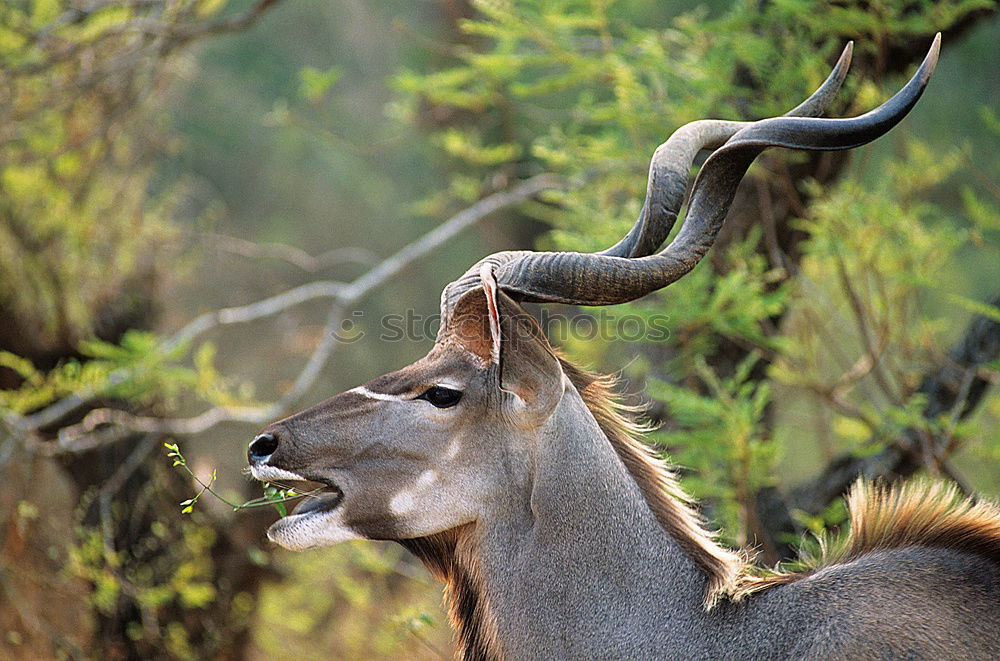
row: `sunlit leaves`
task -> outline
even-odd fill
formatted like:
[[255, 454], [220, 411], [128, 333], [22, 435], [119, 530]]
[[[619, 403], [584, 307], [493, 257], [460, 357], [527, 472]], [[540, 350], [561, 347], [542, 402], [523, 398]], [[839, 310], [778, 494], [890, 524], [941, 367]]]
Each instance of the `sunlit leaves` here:
[[155, 122], [142, 122], [140, 131], [132, 131], [129, 120], [144, 111], [146, 103], [155, 102], [157, 75], [166, 68], [162, 48], [143, 38], [150, 29], [169, 29], [168, 20], [190, 15], [192, 3], [184, 3], [156, 21], [135, 20], [141, 11], [157, 12], [151, 3], [98, 3], [85, 6], [60, 0], [41, 0], [29, 3], [6, 3], [0, 13], [0, 66], [5, 80], [0, 106], [0, 174], [0, 301], [34, 353], [69, 352], [75, 343], [116, 323], [126, 303], [136, 307], [150, 297], [154, 266], [176, 238], [170, 224], [179, 191], [162, 188], [151, 194], [151, 170], [141, 153], [165, 147], [157, 142], [162, 133]]
[[740, 508], [756, 490], [767, 483], [772, 470], [777, 446], [769, 441], [766, 429], [762, 422], [765, 409], [771, 398], [767, 384], [750, 379], [750, 373], [760, 356], [751, 354], [732, 377], [720, 378], [706, 364], [702, 358], [696, 358], [693, 367], [707, 388], [705, 392], [698, 392], [685, 385], [676, 385], [661, 381], [653, 381], [648, 388], [649, 394], [665, 404], [671, 422], [664, 430], [655, 434], [655, 439], [667, 449], [673, 461], [692, 470], [684, 479], [685, 485], [698, 497], [710, 499], [717, 512], [717, 518], [729, 535], [739, 537], [737, 531], [747, 532], [747, 522]]
[[[967, 186], [962, 194], [968, 216], [959, 219], [932, 201], [936, 191], [968, 162], [965, 150], [933, 151], [922, 143], [910, 140], [898, 158], [881, 158], [858, 169], [835, 189], [813, 192], [817, 197], [801, 226], [810, 234], [786, 329], [789, 341], [770, 371], [771, 378], [809, 393], [835, 410], [829, 429], [839, 446], [861, 455], [875, 452], [908, 432], [926, 438], [961, 439], [970, 429], [958, 423], [957, 412], [951, 412], [941, 420], [928, 420], [924, 414], [925, 398], [917, 390], [929, 366], [942, 362], [942, 353], [969, 312], [995, 318], [995, 308], [955, 291], [947, 274], [954, 269], [960, 251], [972, 241], [978, 242], [977, 252], [990, 249], [980, 232], [992, 222], [990, 206]], [[927, 301], [949, 302], [947, 316], [928, 314]]]
[[476, 134], [454, 130], [450, 130], [443, 133], [441, 137], [441, 143], [445, 151], [449, 154], [460, 158], [474, 165], [498, 165], [515, 159], [520, 153], [520, 146], [516, 144], [497, 144], [484, 146]]
[[318, 103], [342, 76], [343, 72], [341, 68], [335, 66], [325, 70], [320, 70], [313, 67], [306, 67], [299, 71], [300, 81], [299, 93], [302, 97], [313, 103]]
[[175, 405], [181, 396], [195, 396], [212, 406], [246, 405], [250, 403], [250, 389], [242, 384], [235, 386], [217, 370], [214, 364], [216, 349], [211, 343], [203, 343], [195, 352], [192, 366], [184, 363], [185, 347], [176, 347], [168, 352], [162, 350], [163, 338], [148, 332], [131, 330], [126, 332], [118, 343], [105, 342], [93, 338], [81, 341], [78, 348], [84, 360], [71, 359], [44, 373], [36, 369], [31, 362], [8, 352], [0, 352], [0, 366], [14, 370], [25, 381], [16, 389], [0, 390], [0, 407], [19, 413], [31, 412], [73, 393], [89, 393], [93, 396], [115, 398], [139, 404], [158, 402]]
[[228, 4], [228, 0], [198, 0], [195, 11], [196, 15], [203, 18], [216, 14]]

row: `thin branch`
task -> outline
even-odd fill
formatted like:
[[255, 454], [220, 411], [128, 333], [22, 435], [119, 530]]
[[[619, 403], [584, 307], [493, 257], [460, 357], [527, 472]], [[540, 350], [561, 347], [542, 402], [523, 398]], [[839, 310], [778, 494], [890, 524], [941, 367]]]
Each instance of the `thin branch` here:
[[[284, 413], [312, 387], [330, 357], [340, 344], [335, 331], [343, 318], [343, 310], [359, 302], [408, 267], [470, 227], [497, 211], [531, 199], [544, 190], [566, 187], [563, 179], [544, 173], [527, 180], [508, 190], [490, 195], [455, 215], [431, 231], [401, 249], [349, 284], [332, 281], [312, 282], [272, 297], [243, 306], [222, 309], [200, 315], [167, 340], [161, 348], [168, 352], [188, 343], [198, 336], [216, 327], [247, 322], [273, 315], [304, 302], [321, 298], [334, 299], [319, 343], [314, 349], [289, 391], [276, 402], [256, 407], [218, 406], [188, 418], [161, 418], [135, 415], [119, 409], [101, 408], [89, 412], [80, 423], [59, 430], [56, 441], [38, 443], [39, 449], [48, 456], [79, 452], [119, 440], [132, 431], [179, 436], [201, 433], [223, 422], [263, 423]], [[69, 396], [30, 416], [5, 415], [6, 422], [22, 432], [30, 432], [58, 420], [81, 407], [100, 393], [89, 391]], [[129, 376], [124, 370], [118, 377], [119, 384]]]
[[534, 197], [545, 190], [564, 188], [566, 185], [564, 179], [552, 174], [541, 174], [523, 182], [506, 191], [496, 193], [481, 200], [457, 214], [427, 234], [408, 245], [351, 284], [352, 293], [347, 296], [347, 302], [354, 302], [361, 297], [366, 295], [403, 269], [445, 243], [461, 232], [498, 210], [518, 204]]
[[348, 263], [356, 263], [370, 266], [378, 261], [373, 252], [364, 248], [353, 247], [333, 249], [317, 256], [313, 256], [297, 247], [275, 243], [256, 243], [234, 237], [213, 233], [201, 234], [215, 243], [218, 248], [227, 252], [250, 258], [264, 257], [282, 260], [308, 272], [316, 272], [337, 265]]
[[853, 286], [847, 273], [846, 266], [839, 256], [836, 261], [838, 274], [842, 286], [854, 315], [860, 334], [872, 363], [871, 368], [872, 374], [882, 391], [894, 405], [899, 406], [901, 402], [894, 388], [891, 387], [880, 363], [881, 356], [886, 340], [877, 343], [873, 336], [864, 310], [864, 306]]
[[[927, 403], [922, 414], [926, 419], [935, 420], [945, 413], [958, 411], [957, 420], [966, 419], [983, 399], [990, 382], [979, 373], [980, 367], [1000, 357], [1000, 322], [984, 315], [973, 319], [962, 338], [950, 351], [950, 361], [925, 376], [917, 391], [926, 395]], [[820, 475], [806, 484], [793, 490], [790, 501], [793, 507], [814, 514], [821, 512], [831, 501], [842, 494], [859, 477], [896, 476], [905, 477], [917, 471], [923, 463], [916, 460], [914, 453], [918, 448], [917, 430], [908, 429], [896, 441], [880, 452], [870, 456], [858, 457], [849, 454], [840, 456], [831, 461]], [[957, 443], [948, 441], [937, 460], [943, 468], [950, 455], [957, 449]], [[993, 305], [1000, 305], [1000, 296], [992, 300]], [[975, 375], [966, 382], [969, 373]]]
[[960, 474], [947, 458], [939, 461], [939, 471], [956, 484], [963, 495], [967, 497], [975, 495], [976, 491], [963, 475]]
[[315, 281], [292, 289], [282, 293], [247, 305], [221, 309], [199, 315], [164, 343], [163, 348], [166, 353], [187, 343], [207, 331], [220, 326], [246, 323], [274, 315], [305, 302], [322, 298], [341, 300], [347, 287], [345, 283], [333, 281]]
[[955, 434], [955, 429], [960, 421], [967, 404], [974, 380], [977, 374], [977, 370], [973, 365], [963, 370], [962, 378], [954, 404], [950, 410], [948, 423], [942, 433], [944, 443], [943, 447], [932, 447], [936, 468], [943, 466], [958, 444], [958, 440]]
[[496, 211], [515, 205], [534, 197], [542, 191], [565, 187], [564, 180], [552, 174], [542, 174], [527, 180], [508, 190], [490, 195], [455, 215], [428, 233], [404, 247], [349, 284], [332, 281], [313, 282], [264, 300], [249, 305], [219, 310], [201, 315], [168, 340], [165, 347], [169, 350], [217, 326], [247, 322], [273, 315], [300, 303], [317, 298], [330, 298], [343, 307], [355, 304], [404, 269]]
[[866, 415], [861, 408], [852, 403], [844, 397], [844, 392], [837, 388], [831, 388], [823, 384], [811, 382], [803, 384], [807, 389], [824, 400], [841, 414], [859, 421], [866, 425], [873, 432], [879, 428], [878, 420]]
[[139, 432], [177, 436], [191, 435], [203, 432], [223, 422], [230, 421], [252, 423], [261, 423], [279, 414], [281, 409], [274, 405], [258, 407], [214, 407], [192, 417], [174, 419], [135, 415], [120, 409], [101, 408], [90, 411], [80, 423], [60, 429], [55, 442], [40, 442], [43, 454], [54, 456], [70, 453], [77, 453], [119, 441], [132, 433]]
[[778, 240], [770, 187], [764, 178], [755, 178], [754, 181], [757, 194], [757, 202], [761, 212], [764, 242], [772, 268], [794, 269], [794, 266], [790, 266], [791, 262], [782, 251]]

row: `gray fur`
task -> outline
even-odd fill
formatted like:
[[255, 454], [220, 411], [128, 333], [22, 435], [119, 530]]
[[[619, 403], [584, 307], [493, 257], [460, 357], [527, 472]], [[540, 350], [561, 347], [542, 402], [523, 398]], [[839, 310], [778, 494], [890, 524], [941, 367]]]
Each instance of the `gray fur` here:
[[[369, 389], [401, 400], [369, 399], [350, 391], [268, 428], [284, 442], [265, 464], [305, 476], [335, 481], [345, 490], [342, 520], [359, 537], [404, 540], [473, 524], [482, 578], [478, 603], [487, 604], [500, 655], [510, 659], [791, 659], [1000, 658], [1000, 566], [980, 556], [950, 550], [914, 547], [872, 552], [855, 561], [823, 569], [811, 576], [750, 595], [735, 603], [724, 600], [709, 611], [704, 606], [706, 576], [659, 523], [637, 485], [576, 390], [562, 378], [559, 363], [543, 361], [544, 338], [526, 340], [518, 353], [505, 349], [505, 387], [513, 390], [529, 378], [545, 411], [512, 408], [511, 394], [494, 386], [496, 366], [480, 366], [454, 349], [438, 350], [417, 364], [368, 384]], [[427, 434], [428, 425], [448, 424], [425, 419], [426, 404], [405, 396], [443, 378], [464, 384], [466, 401], [453, 435]], [[388, 503], [396, 492], [433, 467], [442, 479], [407, 512], [395, 513]], [[448, 459], [445, 455], [457, 438], [461, 449]]]
[[[250, 447], [251, 470], [258, 479], [302, 478], [326, 483], [332, 491], [273, 525], [268, 535], [287, 548], [300, 549], [357, 538], [397, 540], [413, 551], [447, 583], [463, 658], [558, 659], [1000, 659], [1000, 565], [996, 556], [928, 546], [872, 549], [808, 575], [705, 608], [711, 570], [696, 560], [702, 540], [720, 557], [727, 555], [704, 538], [693, 544], [682, 523], [672, 527], [650, 503], [647, 483], [630, 471], [596, 415], [567, 371], [517, 300], [612, 303], [637, 297], [688, 271], [708, 249], [746, 165], [767, 145], [845, 148], [880, 136], [915, 104], [936, 61], [937, 39], [922, 68], [902, 93], [875, 112], [851, 121], [782, 117], [745, 126], [718, 121], [691, 125], [653, 159], [647, 204], [635, 229], [615, 247], [599, 255], [500, 253], [486, 258], [442, 293], [442, 328], [434, 348], [423, 360], [271, 425]], [[666, 236], [683, 194], [682, 176], [699, 148], [725, 142], [700, 175], [677, 251], [652, 254]], [[839, 85], [847, 62], [847, 52], [818, 94], [789, 114], [816, 114]], [[456, 404], [436, 408], [421, 394], [442, 384], [463, 394]], [[988, 530], [998, 529], [991, 513]]]
[[1000, 659], [1000, 567], [984, 558], [943, 549], [911, 548], [875, 552], [852, 563], [826, 568], [813, 576], [749, 596], [739, 603], [723, 602], [707, 613], [703, 606], [705, 577], [657, 523], [628, 473], [595, 425], [579, 431], [583, 402], [567, 396], [552, 419], [553, 427], [539, 447], [529, 513], [512, 507], [485, 531], [482, 553], [507, 659], [688, 659], [837, 659]]

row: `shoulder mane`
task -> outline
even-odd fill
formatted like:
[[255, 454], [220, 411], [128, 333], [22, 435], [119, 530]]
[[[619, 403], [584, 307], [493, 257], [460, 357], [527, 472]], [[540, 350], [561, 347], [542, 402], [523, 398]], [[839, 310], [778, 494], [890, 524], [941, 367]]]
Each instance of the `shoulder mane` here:
[[642, 492], [649, 506], [663, 527], [707, 576], [705, 604], [708, 609], [722, 599], [736, 601], [750, 594], [799, 580], [831, 565], [848, 563], [872, 552], [915, 546], [949, 549], [982, 555], [1000, 564], [1000, 507], [988, 501], [960, 497], [955, 486], [944, 482], [917, 480], [894, 486], [858, 480], [847, 495], [850, 531], [840, 538], [820, 537], [818, 553], [802, 555], [789, 569], [767, 569], [751, 564], [748, 552], [730, 550], [718, 545], [694, 509], [690, 497], [683, 492], [670, 468], [638, 437], [646, 428], [632, 419], [636, 408], [623, 405], [614, 394], [615, 378], [590, 373], [559, 357], [562, 367]]
[[954, 550], [979, 555], [1000, 564], [1000, 507], [988, 501], [961, 497], [955, 485], [945, 482], [917, 479], [891, 486], [881, 482], [872, 483], [859, 478], [847, 495], [850, 528], [846, 535], [836, 538], [820, 536], [817, 553], [801, 555], [791, 570], [761, 570], [750, 567], [742, 574], [731, 595], [734, 599], [779, 585], [790, 583], [809, 576], [826, 567], [851, 562], [873, 552], [916, 546]]

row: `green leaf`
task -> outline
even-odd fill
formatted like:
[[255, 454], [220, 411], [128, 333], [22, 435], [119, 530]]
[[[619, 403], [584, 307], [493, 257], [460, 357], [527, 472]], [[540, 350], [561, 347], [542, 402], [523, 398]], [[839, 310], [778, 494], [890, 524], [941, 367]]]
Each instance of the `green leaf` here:
[[324, 71], [311, 67], [306, 67], [300, 70], [299, 75], [300, 82], [299, 91], [300, 96], [313, 103], [318, 103], [330, 89], [342, 76], [343, 72], [340, 67], [334, 66]]
[[957, 294], [949, 293], [947, 298], [955, 303], [979, 316], [985, 317], [994, 321], [1000, 322], [1000, 308], [987, 303], [980, 302]]

